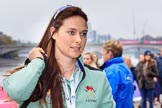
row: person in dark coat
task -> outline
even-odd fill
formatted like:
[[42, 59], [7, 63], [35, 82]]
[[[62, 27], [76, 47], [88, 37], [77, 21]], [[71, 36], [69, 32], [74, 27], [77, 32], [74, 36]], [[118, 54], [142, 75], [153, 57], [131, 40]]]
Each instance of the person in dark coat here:
[[142, 108], [147, 108], [146, 102], [148, 97], [150, 107], [148, 108], [153, 108], [153, 97], [155, 85], [155, 82], [157, 82], [157, 79], [158, 75], [156, 61], [151, 58], [151, 51], [147, 50], [146, 52], [145, 50], [144, 57], [144, 62], [140, 62], [140, 64], [137, 70], [137, 74], [139, 85], [140, 90], [142, 98]]

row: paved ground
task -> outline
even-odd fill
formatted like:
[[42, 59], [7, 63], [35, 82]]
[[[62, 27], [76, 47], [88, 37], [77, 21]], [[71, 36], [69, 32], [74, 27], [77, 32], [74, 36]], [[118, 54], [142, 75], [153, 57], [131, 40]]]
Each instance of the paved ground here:
[[[138, 108], [138, 107], [140, 104], [140, 102], [134, 102], [134, 108]], [[162, 106], [160, 105], [154, 105], [154, 108], [162, 108]], [[147, 108], [149, 108], [148, 106]], [[162, 100], [161, 101], [162, 103]], [[149, 104], [148, 105], [149, 107]]]

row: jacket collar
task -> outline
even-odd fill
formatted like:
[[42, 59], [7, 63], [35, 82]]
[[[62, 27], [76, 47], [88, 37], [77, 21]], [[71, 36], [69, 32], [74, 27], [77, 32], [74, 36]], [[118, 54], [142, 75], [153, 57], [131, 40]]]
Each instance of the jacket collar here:
[[77, 87], [76, 90], [76, 92], [78, 88], [80, 83], [83, 81], [86, 75], [86, 74], [83, 61], [83, 57], [80, 55], [77, 60], [79, 67], [83, 73], [83, 74], [82, 78]]
[[119, 63], [123, 63], [124, 61], [122, 57], [117, 57], [113, 58], [105, 62], [102, 67], [103, 69], [113, 64]]

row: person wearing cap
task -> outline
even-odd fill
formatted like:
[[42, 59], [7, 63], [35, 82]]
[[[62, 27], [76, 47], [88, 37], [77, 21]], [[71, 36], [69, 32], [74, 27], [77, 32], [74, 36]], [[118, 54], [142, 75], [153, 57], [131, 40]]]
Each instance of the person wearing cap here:
[[132, 108], [133, 106], [133, 94], [134, 90], [133, 79], [133, 75], [131, 71], [128, 67], [124, 62], [122, 55], [123, 50], [122, 45], [118, 40], [108, 40], [110, 41], [106, 41], [103, 45], [103, 49], [102, 52], [103, 60], [104, 64], [99, 68], [101, 69], [105, 72], [108, 80], [109, 81], [112, 88], [113, 97], [116, 103], [116, 108]]
[[29, 59], [30, 61], [26, 67], [22, 69], [8, 77], [4, 80], [3, 85], [4, 90], [8, 93], [11, 98], [18, 102], [21, 108], [115, 108], [115, 103], [112, 95], [111, 88], [106, 77], [104, 73], [98, 70], [91, 70], [85, 66], [83, 62], [83, 58], [81, 55], [84, 49], [87, 40], [88, 24], [87, 25], [88, 20], [87, 15], [83, 12], [81, 8], [75, 6], [67, 5], [58, 9], [52, 18], [38, 46], [38, 47], [32, 49], [29, 54]]
[[144, 61], [142, 62], [141, 63], [137, 70], [137, 74], [139, 85], [140, 90], [142, 99], [142, 105], [141, 103], [142, 108], [147, 108], [147, 104], [146, 103], [148, 97], [149, 105], [150, 107], [148, 108], [153, 108], [153, 97], [155, 85], [155, 82], [157, 82], [158, 73], [157, 72], [157, 68], [156, 61], [151, 58], [152, 53], [150, 52], [152, 51], [146, 50], [144, 53]]

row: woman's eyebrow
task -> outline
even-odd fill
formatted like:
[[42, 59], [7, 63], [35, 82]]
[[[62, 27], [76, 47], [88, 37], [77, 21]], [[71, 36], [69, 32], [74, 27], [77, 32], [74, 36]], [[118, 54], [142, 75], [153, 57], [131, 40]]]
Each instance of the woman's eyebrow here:
[[[67, 28], [70, 30], [76, 30], [78, 29], [72, 28]], [[84, 29], [86, 30], [81, 30], [84, 32], [88, 32], [88, 29]]]
[[67, 28], [71, 30], [77, 30], [74, 28]]

